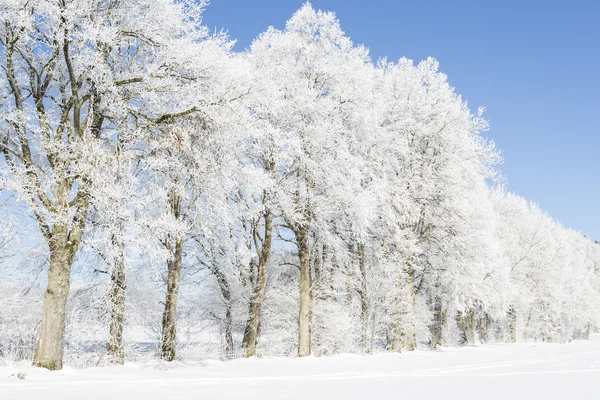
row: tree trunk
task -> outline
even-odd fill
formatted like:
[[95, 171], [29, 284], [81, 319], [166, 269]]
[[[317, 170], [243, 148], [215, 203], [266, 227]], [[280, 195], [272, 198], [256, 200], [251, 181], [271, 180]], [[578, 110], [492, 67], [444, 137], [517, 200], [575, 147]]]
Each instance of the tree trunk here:
[[124, 255], [122, 246], [120, 246], [118, 255], [113, 266], [111, 273], [111, 288], [110, 292], [111, 314], [111, 319], [109, 331], [109, 339], [107, 345], [107, 350], [109, 362], [116, 364], [124, 364], [123, 330], [125, 309], [125, 272]]
[[311, 325], [312, 303], [312, 295], [309, 246], [308, 239], [308, 227], [302, 227], [297, 230], [296, 237], [298, 246], [300, 267], [300, 295], [299, 318], [299, 339], [298, 356], [303, 357], [311, 354]]
[[416, 296], [414, 284], [414, 270], [408, 261], [405, 269], [401, 270], [398, 279], [398, 289], [399, 297], [394, 324], [392, 346], [392, 351], [400, 352], [403, 346], [409, 351], [414, 351], [416, 347], [416, 335], [414, 321], [415, 315], [415, 302]]
[[226, 345], [225, 354], [227, 359], [233, 358], [234, 346], [232, 332], [232, 326], [233, 322], [232, 315], [231, 292], [228, 282], [223, 272], [219, 270], [215, 263], [208, 266], [210, 270], [215, 276], [222, 296], [225, 304], [224, 330], [225, 343]]
[[33, 365], [51, 370], [57, 370], [62, 369], [63, 341], [65, 326], [66, 305], [70, 286], [70, 273], [74, 256], [79, 244], [78, 240], [73, 239], [69, 241], [66, 227], [55, 227], [49, 243], [50, 251], [50, 264], [48, 272], [48, 281], [47, 288], [44, 294], [44, 300], [39, 340], [34, 358]]
[[433, 319], [432, 324], [430, 329], [432, 337], [431, 340], [431, 348], [435, 349], [437, 347], [442, 345], [442, 334], [443, 328], [445, 321], [445, 314], [443, 310], [443, 306], [441, 297], [439, 295], [435, 295], [433, 301]]
[[368, 335], [369, 319], [369, 304], [368, 304], [366, 263], [365, 254], [365, 247], [364, 243], [359, 243], [358, 246], [359, 268], [361, 275], [361, 286], [359, 291], [361, 304], [361, 336], [362, 352], [367, 353], [369, 349]]
[[371, 336], [369, 353], [372, 354], [374, 353], [375, 342], [376, 322], [376, 315], [375, 311], [373, 311], [371, 319]]
[[403, 271], [400, 271], [398, 276], [397, 287], [397, 291], [398, 295], [394, 312], [394, 319], [392, 331], [392, 337], [387, 340], [391, 342], [390, 350], [393, 352], [401, 352], [402, 346], [402, 314], [403, 288], [404, 282]]
[[226, 348], [226, 358], [231, 360], [234, 356], [234, 346], [232, 330], [232, 312], [231, 303], [230, 300], [227, 304], [224, 324]]
[[508, 322], [509, 338], [509, 342], [512, 343], [516, 343], [516, 338], [517, 334], [516, 329], [517, 316], [515, 308], [512, 305], [509, 309], [508, 314]]
[[467, 342], [470, 344], [475, 344], [475, 328], [476, 324], [475, 313], [473, 309], [468, 309], [465, 315], [465, 330]]
[[395, 319], [393, 331], [393, 335], [391, 339], [391, 351], [394, 352], [401, 352], [402, 348], [401, 326], [401, 320], [399, 314], [398, 315]]
[[591, 324], [588, 322], [586, 326], [585, 335], [585, 340], [590, 340]]
[[404, 330], [402, 335], [404, 338], [405, 346], [408, 351], [414, 351], [416, 347], [416, 336], [414, 318], [415, 320], [415, 305], [416, 297], [414, 283], [414, 276], [415, 272], [413, 268], [409, 266], [406, 273], [405, 281], [407, 297], [407, 307], [404, 311]]
[[175, 243], [175, 251], [174, 258], [170, 261], [168, 265], [167, 288], [165, 306], [162, 322], [162, 331], [161, 358], [167, 361], [173, 361], [175, 357], [176, 328], [175, 323], [177, 299], [179, 288], [180, 278], [180, 274], [182, 263], [183, 238], [178, 234]]
[[267, 275], [267, 268], [271, 250], [272, 236], [272, 215], [268, 210], [264, 216], [264, 232], [261, 249], [256, 249], [259, 254], [259, 259], [257, 269], [257, 281], [254, 286], [250, 303], [248, 318], [245, 329], [242, 345], [245, 357], [251, 357], [256, 355], [256, 347], [258, 338], [262, 307], [266, 285]]
[[479, 332], [480, 340], [485, 343], [488, 341], [489, 318], [488, 314], [484, 312], [482, 316], [480, 317], [479, 326]]
[[[125, 307], [126, 280], [125, 277], [125, 248], [123, 236], [123, 220], [120, 211], [126, 207], [125, 201], [121, 200], [114, 205], [118, 208], [116, 218], [112, 221], [114, 230], [111, 239], [111, 243], [116, 254], [112, 259], [112, 263], [110, 273], [111, 282], [110, 297], [110, 313], [111, 315], [107, 348], [108, 359], [110, 363], [123, 365], [125, 357], [123, 342], [123, 338]], [[115, 151], [115, 161], [117, 165], [116, 184], [121, 187], [124, 177], [122, 156], [124, 145], [124, 138], [119, 134]]]
[[463, 345], [467, 343], [468, 341], [466, 331], [466, 320], [465, 315], [462, 311], [458, 311], [457, 315], [456, 316], [456, 321], [460, 331], [461, 335], [460, 344]]

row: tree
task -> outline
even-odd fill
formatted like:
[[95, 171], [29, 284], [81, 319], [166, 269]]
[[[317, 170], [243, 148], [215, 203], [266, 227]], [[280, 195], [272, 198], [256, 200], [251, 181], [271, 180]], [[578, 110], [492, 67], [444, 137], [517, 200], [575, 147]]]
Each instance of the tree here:
[[[385, 100], [381, 123], [385, 128], [389, 139], [386, 151], [387, 177], [390, 186], [397, 185], [400, 189], [390, 190], [382, 204], [387, 219], [383, 221], [390, 243], [397, 241], [389, 255], [399, 263], [397, 305], [394, 320], [392, 348], [398, 352], [402, 345], [411, 350], [416, 346], [417, 336], [424, 342], [432, 340], [434, 345], [439, 344], [443, 289], [446, 271], [473, 263], [459, 257], [467, 245], [458, 243], [467, 239], [470, 230], [461, 233], [463, 222], [473, 218], [469, 215], [474, 205], [486, 200], [485, 180], [494, 176], [490, 167], [498, 158], [493, 148], [477, 135], [486, 125], [479, 114], [474, 116], [449, 85], [444, 74], [438, 73], [438, 63], [431, 58], [414, 66], [411, 60], [402, 59], [397, 65], [383, 60], [379, 65], [381, 95]], [[415, 319], [416, 303], [420, 296], [428, 301], [432, 314], [420, 320]], [[430, 339], [429, 332], [417, 335], [417, 324], [431, 325], [434, 338]]]
[[[192, 36], [182, 37], [181, 31], [196, 32], [193, 21], [202, 5], [187, 3], [177, 5], [169, 1], [152, 2], [88, 1], [39, 1], [32, 2], [18, 1], [1, 5], [4, 24], [0, 33], [3, 56], [2, 63], [5, 74], [2, 83], [2, 93], [6, 93], [1, 112], [3, 125], [2, 150], [13, 183], [11, 188], [29, 205], [49, 249], [48, 287], [45, 294], [39, 343], [34, 364], [51, 369], [60, 369], [62, 365], [62, 341], [70, 271], [85, 231], [90, 202], [91, 174], [106, 147], [116, 147], [107, 129], [130, 129], [132, 121], [128, 115], [138, 118], [145, 116], [156, 122], [167, 117], [161, 114], [155, 118], [156, 108], [140, 110], [138, 104], [149, 103], [149, 93], [166, 82], [159, 78], [169, 76], [160, 58], [173, 49], [172, 42], [193, 40]], [[164, 7], [170, 7], [173, 12], [165, 14]]]
[[[311, 354], [312, 287], [311, 248], [314, 244], [312, 237], [328, 237], [329, 223], [336, 213], [336, 207], [343, 204], [341, 199], [354, 193], [354, 187], [360, 187], [360, 163], [351, 151], [351, 140], [356, 140], [351, 127], [344, 124], [343, 115], [354, 96], [339, 68], [345, 71], [357, 66], [362, 69], [369, 62], [366, 50], [352, 45], [351, 41], [344, 36], [333, 13], [316, 12], [309, 4], [305, 4], [288, 22], [284, 31], [270, 29], [259, 37], [251, 46], [251, 56], [258, 72], [263, 78], [259, 91], [262, 97], [251, 107], [254, 117], [268, 126], [271, 136], [272, 170], [276, 172], [278, 185], [273, 201], [277, 205], [279, 216], [291, 234], [291, 238], [284, 235], [279, 237], [290, 241], [297, 250], [300, 292], [299, 313], [299, 356]], [[341, 243], [338, 239], [338, 243], [330, 243], [332, 252]]]
[[[0, 298], [10, 297], [10, 307], [0, 307], [0, 317], [7, 327], [0, 334], [0, 357], [29, 358], [39, 319], [33, 305], [45, 290], [34, 365], [52, 369], [63, 367], [63, 341], [70, 342], [65, 355], [97, 360], [102, 350], [90, 350], [89, 341], [107, 341], [108, 361], [122, 365], [126, 358], [127, 326], [145, 327], [158, 342], [159, 357], [169, 361], [186, 356], [185, 350], [199, 345], [196, 337], [218, 331], [220, 343], [210, 356], [235, 357], [238, 343], [245, 357], [267, 354], [325, 355], [340, 352], [372, 353], [383, 342], [392, 351], [494, 340], [513, 342], [520, 340], [564, 341], [585, 337], [600, 324], [600, 247], [580, 233], [567, 229], [534, 204], [504, 190], [498, 178], [499, 151], [479, 133], [488, 127], [480, 109], [474, 113], [451, 86], [435, 60], [372, 63], [366, 48], [352, 44], [333, 13], [317, 11], [306, 2], [280, 30], [269, 28], [243, 53], [232, 53], [232, 43], [224, 33], [210, 34], [201, 19], [206, 2], [194, 0], [0, 0], [0, 203]], [[37, 284], [37, 264], [48, 280]]]

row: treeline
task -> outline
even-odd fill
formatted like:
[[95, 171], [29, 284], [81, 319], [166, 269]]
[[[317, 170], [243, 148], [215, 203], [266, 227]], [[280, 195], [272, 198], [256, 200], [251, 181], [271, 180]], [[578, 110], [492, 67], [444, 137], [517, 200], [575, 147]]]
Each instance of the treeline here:
[[0, 215], [0, 359], [32, 358], [34, 365], [60, 370], [65, 356], [74, 364], [88, 365], [102, 359], [116, 364], [150, 353], [168, 361], [204, 356], [321, 355], [343, 352], [367, 353], [482, 342], [530, 340], [563, 341], [585, 337], [598, 325], [600, 313], [600, 246], [579, 233], [566, 229], [534, 205], [503, 190], [498, 181], [499, 151], [479, 133], [487, 128], [481, 109], [473, 114], [431, 58], [416, 65], [410, 60], [372, 62], [366, 49], [349, 41], [333, 14], [314, 10], [307, 2], [280, 30], [269, 28], [245, 51], [237, 54], [225, 34], [212, 34], [200, 23], [204, 2], [192, 0], [20, 0], [0, 2], [0, 143]]

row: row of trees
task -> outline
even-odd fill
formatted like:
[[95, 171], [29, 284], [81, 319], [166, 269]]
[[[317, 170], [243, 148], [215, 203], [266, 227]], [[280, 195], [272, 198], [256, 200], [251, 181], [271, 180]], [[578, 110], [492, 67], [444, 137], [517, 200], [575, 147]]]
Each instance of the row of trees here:
[[[2, 220], [0, 243], [0, 336], [0, 355], [28, 353], [15, 351], [35, 341], [34, 365], [60, 370], [65, 350], [76, 348], [75, 331], [86, 331], [85, 342], [103, 341], [109, 362], [120, 363], [155, 329], [160, 358], [171, 361], [185, 344], [198, 343], [206, 332], [217, 332], [224, 357], [282, 353], [302, 356], [349, 351], [366, 353], [382, 347], [393, 351], [490, 340], [566, 340], [588, 334], [600, 316], [600, 246], [553, 220], [533, 205], [497, 186], [498, 151], [478, 134], [487, 127], [480, 110], [474, 115], [452, 88], [432, 58], [415, 65], [410, 60], [371, 62], [367, 50], [346, 38], [334, 15], [305, 5], [287, 22], [285, 30], [268, 29], [243, 53], [231, 52], [232, 43], [222, 34], [211, 35], [200, 23], [204, 3], [193, 0], [0, 0], [0, 65], [0, 149]], [[36, 288], [46, 285], [42, 305], [36, 310]], [[39, 279], [35, 268], [47, 270], [47, 279]], [[90, 353], [90, 345], [76, 350]]]

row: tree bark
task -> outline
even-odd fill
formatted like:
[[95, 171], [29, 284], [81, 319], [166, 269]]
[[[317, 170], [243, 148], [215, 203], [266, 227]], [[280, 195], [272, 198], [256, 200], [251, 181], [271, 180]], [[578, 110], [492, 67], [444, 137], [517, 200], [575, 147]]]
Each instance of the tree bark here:
[[394, 312], [394, 319], [392, 331], [392, 337], [387, 341], [391, 341], [390, 351], [395, 352], [401, 352], [402, 348], [402, 312], [403, 304], [402, 306], [403, 290], [403, 270], [398, 274], [397, 287], [397, 295], [396, 306]]
[[456, 322], [460, 332], [461, 336], [460, 340], [460, 344], [463, 345], [467, 343], [468, 341], [466, 331], [466, 326], [465, 315], [462, 311], [458, 311], [456, 317]]
[[585, 335], [585, 340], [590, 340], [591, 324], [588, 322], [586, 326]]
[[62, 369], [63, 341], [64, 336], [66, 307], [70, 284], [70, 272], [74, 257], [80, 241], [74, 238], [69, 242], [68, 229], [64, 226], [54, 226], [52, 237], [49, 242], [50, 250], [50, 264], [48, 272], [48, 284], [44, 295], [44, 299], [40, 333], [38, 345], [34, 357], [33, 365], [51, 370], [57, 370]]
[[359, 291], [361, 304], [361, 336], [362, 352], [366, 354], [369, 350], [368, 328], [369, 326], [369, 312], [367, 278], [366, 266], [365, 251], [365, 247], [364, 243], [359, 243], [358, 246], [359, 268], [361, 275], [361, 286]]
[[234, 346], [232, 331], [232, 327], [233, 321], [232, 314], [231, 291], [226, 277], [220, 269], [214, 263], [208, 266], [210, 270], [215, 276], [222, 296], [225, 303], [225, 315], [223, 323], [224, 323], [224, 332], [226, 348], [225, 353], [227, 359], [233, 358]]
[[405, 283], [407, 291], [407, 308], [404, 313], [405, 317], [404, 330], [403, 334], [406, 351], [414, 351], [416, 347], [416, 336], [414, 320], [415, 316], [415, 306], [416, 296], [414, 284], [414, 276], [415, 272], [413, 268], [409, 266], [406, 273]]
[[509, 309], [508, 314], [508, 322], [509, 338], [509, 342], [512, 343], [516, 343], [516, 338], [517, 334], [516, 329], [517, 316], [515, 308], [512, 305]]
[[398, 289], [399, 297], [394, 324], [392, 346], [392, 351], [400, 352], [403, 346], [409, 351], [414, 351], [416, 347], [416, 335], [414, 323], [415, 304], [416, 294], [414, 284], [414, 270], [407, 260], [407, 265], [400, 273], [398, 279]]
[[110, 292], [111, 316], [109, 332], [109, 339], [107, 345], [108, 358], [110, 363], [119, 364], [124, 364], [123, 330], [125, 310], [125, 291], [126, 287], [125, 274], [124, 251], [121, 243], [117, 243], [118, 249], [118, 253], [111, 272], [111, 288]]
[[[174, 253], [172, 242], [167, 242], [167, 247], [173, 256], [168, 262], [167, 281], [165, 308], [163, 313], [160, 357], [164, 360], [169, 361], [174, 361], [176, 354], [176, 312], [177, 300], [180, 283], [180, 276], [182, 264], [183, 250], [183, 238], [180, 233], [175, 234]], [[170, 209], [175, 219], [179, 221], [180, 217], [180, 205], [181, 200], [177, 192], [173, 189], [170, 195]]]
[[[121, 200], [113, 205], [118, 208], [115, 219], [112, 222], [114, 231], [111, 237], [111, 243], [113, 247], [114, 255], [112, 259], [110, 274], [111, 281], [110, 298], [110, 311], [111, 315], [107, 348], [108, 359], [110, 363], [123, 365], [125, 358], [123, 340], [125, 305], [126, 282], [125, 271], [125, 246], [123, 236], [123, 219], [120, 211], [126, 207], [125, 201]], [[124, 147], [124, 139], [122, 135], [117, 136], [117, 143], [115, 151], [115, 162], [117, 165], [116, 184], [119, 188], [123, 181], [124, 176], [122, 156]]]
[[430, 328], [431, 334], [431, 348], [436, 349], [437, 347], [442, 345], [442, 336], [443, 328], [446, 319], [442, 301], [441, 297], [438, 295], [434, 295], [433, 300], [433, 320]]
[[473, 309], [468, 309], [465, 315], [465, 329], [467, 342], [470, 344], [475, 344], [476, 339], [475, 336], [475, 329], [476, 325], [475, 312]]
[[179, 289], [182, 260], [183, 240], [181, 236], [177, 235], [175, 242], [175, 249], [174, 258], [168, 262], [167, 288], [165, 306], [162, 322], [162, 330], [161, 359], [168, 361], [174, 361], [176, 354], [175, 346], [176, 342], [176, 310], [178, 293]]
[[479, 326], [479, 332], [480, 340], [485, 343], [488, 341], [489, 316], [488, 314], [484, 312], [482, 316], [480, 317]]
[[296, 236], [299, 254], [300, 270], [300, 295], [299, 318], [299, 335], [298, 356], [303, 357], [311, 354], [311, 325], [312, 303], [312, 291], [309, 248], [308, 237], [308, 227], [302, 226], [296, 232]]
[[373, 311], [371, 319], [371, 336], [369, 353], [372, 354], [374, 353], [375, 343], [376, 322], [376, 318], [377, 314]]
[[267, 211], [264, 216], [264, 234], [262, 240], [262, 248], [255, 250], [259, 253], [257, 271], [257, 281], [254, 286], [250, 303], [248, 318], [245, 329], [242, 345], [245, 357], [251, 357], [256, 355], [256, 348], [258, 337], [262, 307], [266, 285], [267, 275], [267, 267], [271, 251], [272, 235], [272, 215], [270, 211]]
[[401, 319], [399, 311], [394, 321], [394, 324], [391, 341], [391, 351], [394, 352], [401, 352], [402, 348], [401, 324]]
[[226, 358], [231, 360], [234, 356], [234, 350], [233, 331], [232, 327], [233, 323], [231, 302], [230, 299], [227, 304], [226, 309], [224, 324], [224, 328], [226, 347]]
[[[168, 361], [173, 361], [176, 356], [176, 313], [177, 301], [180, 283], [180, 275], [182, 266], [183, 248], [183, 236], [178, 232], [175, 236], [174, 247], [173, 253], [173, 242], [167, 242], [166, 246], [173, 256], [168, 263], [166, 298], [162, 321], [161, 349], [160, 354], [161, 359]], [[176, 220], [180, 222], [181, 216], [181, 198], [174, 188], [170, 194], [170, 211]]]

